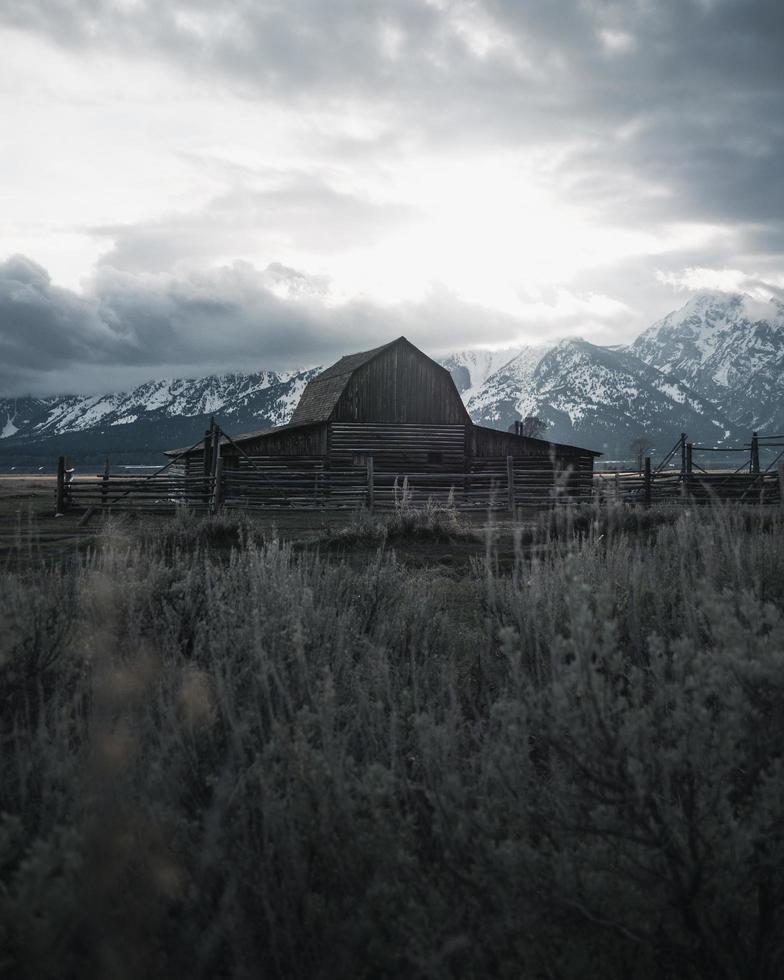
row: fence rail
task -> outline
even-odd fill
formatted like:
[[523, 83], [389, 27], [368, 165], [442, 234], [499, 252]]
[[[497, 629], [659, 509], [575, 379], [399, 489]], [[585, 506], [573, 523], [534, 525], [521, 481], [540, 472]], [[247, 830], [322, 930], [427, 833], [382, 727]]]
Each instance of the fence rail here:
[[[724, 500], [752, 504], [781, 504], [784, 494], [784, 447], [764, 471], [760, 465], [759, 447], [778, 448], [778, 444], [753, 434], [749, 462], [732, 472], [708, 472], [694, 463], [694, 452], [713, 449], [691, 445], [684, 434], [655, 470], [647, 457], [643, 473], [594, 473], [578, 459], [573, 465], [546, 456], [471, 458], [445, 471], [437, 465], [418, 464], [408, 471], [391, 469], [389, 462], [365, 452], [361, 463], [327, 462], [321, 457], [252, 457], [242, 452], [229, 463], [218, 451], [220, 430], [214, 425], [204, 443], [214, 450], [205, 456], [202, 471], [194, 474], [183, 461], [191, 450], [186, 450], [156, 473], [145, 476], [114, 475], [107, 469], [93, 478], [73, 480], [62, 456], [58, 462], [56, 510], [61, 513], [68, 507], [115, 509], [129, 508], [153, 512], [166, 512], [181, 507], [212, 512], [223, 506], [246, 509], [338, 511], [366, 507], [383, 511], [405, 504], [419, 507], [431, 499], [467, 511], [515, 511], [526, 508], [541, 508], [608, 498], [635, 504], [709, 504]], [[681, 470], [665, 469], [666, 463], [680, 455]]]
[[509, 510], [514, 508], [548, 506], [566, 500], [590, 500], [593, 490], [590, 475], [552, 466], [545, 459], [534, 468], [529, 464], [517, 469], [518, 459], [482, 460], [458, 470], [417, 469], [406, 473], [374, 468], [372, 456], [361, 466], [326, 467], [322, 462], [297, 469], [281, 466], [278, 461], [247, 458], [236, 468], [218, 467], [215, 473], [194, 476], [175, 471], [149, 476], [123, 476], [107, 473], [63, 483], [58, 489], [59, 510], [70, 507], [91, 508], [131, 508], [152, 511], [168, 511], [181, 506], [209, 511], [219, 506], [249, 509], [275, 509], [342, 510], [367, 507], [386, 511], [404, 503], [419, 507], [430, 499], [465, 510]]
[[780, 504], [784, 477], [779, 471], [755, 474], [693, 473], [684, 478], [673, 472], [646, 475], [598, 473], [591, 478], [582, 473], [547, 469], [516, 471], [512, 461], [511, 474], [505, 469], [440, 473], [430, 472], [397, 473], [373, 471], [371, 477], [369, 467], [336, 469], [314, 468], [295, 472], [275, 467], [221, 472], [216, 476], [163, 475], [155, 477], [102, 475], [64, 484], [64, 507], [120, 509], [128, 507], [154, 512], [169, 511], [181, 506], [204, 511], [220, 506], [248, 509], [272, 509], [343, 510], [370, 506], [378, 510], [391, 509], [404, 503], [419, 507], [429, 500], [450, 503], [460, 510], [507, 511], [520, 508], [554, 506], [600, 498], [643, 504], [664, 503], [709, 504], [720, 500], [754, 504]]
[[780, 468], [776, 471], [753, 473], [692, 472], [683, 476], [676, 472], [654, 473], [647, 480], [645, 475], [601, 473], [595, 474], [594, 483], [597, 495], [632, 502], [662, 503], [707, 505], [719, 502], [733, 502], [755, 504], [776, 504], [782, 502], [782, 485], [784, 481], [784, 471]]

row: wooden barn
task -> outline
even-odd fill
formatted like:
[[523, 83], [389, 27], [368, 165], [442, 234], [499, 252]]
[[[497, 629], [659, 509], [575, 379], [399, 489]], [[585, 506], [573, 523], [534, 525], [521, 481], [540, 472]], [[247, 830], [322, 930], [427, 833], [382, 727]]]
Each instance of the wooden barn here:
[[391, 502], [405, 481], [410, 495], [451, 494], [458, 505], [486, 507], [493, 494], [505, 507], [540, 502], [557, 494], [582, 495], [590, 492], [594, 459], [600, 453], [476, 425], [471, 421], [450, 373], [403, 337], [377, 348], [345, 356], [308, 383], [289, 424], [206, 441], [183, 458], [187, 474], [222, 472], [225, 485], [221, 502], [251, 500], [306, 505], [308, 500], [353, 501], [364, 496], [375, 506]]

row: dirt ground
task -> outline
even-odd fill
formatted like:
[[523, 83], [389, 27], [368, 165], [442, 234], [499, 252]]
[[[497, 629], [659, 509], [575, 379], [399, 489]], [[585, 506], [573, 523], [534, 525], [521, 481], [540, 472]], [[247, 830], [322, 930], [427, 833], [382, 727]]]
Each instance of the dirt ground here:
[[68, 554], [90, 535], [95, 536], [95, 529], [79, 527], [79, 516], [70, 514], [60, 518], [55, 517], [55, 496], [56, 480], [55, 476], [19, 475], [0, 476], [0, 565], [21, 561], [30, 562]]
[[[0, 568], [70, 557], [101, 542], [101, 533], [108, 516], [96, 511], [86, 521], [84, 510], [74, 510], [56, 518], [54, 504], [56, 481], [53, 476], [14, 475], [0, 477]], [[514, 525], [510, 521], [496, 518], [489, 522], [485, 513], [468, 517], [475, 533], [467, 539], [451, 541], [399, 541], [391, 545], [400, 559], [413, 568], [434, 568], [447, 577], [458, 578], [465, 573], [472, 559], [485, 555], [488, 533], [492, 536], [501, 564], [512, 558]], [[352, 521], [352, 513], [330, 514], [290, 511], [278, 511], [271, 513], [253, 513], [250, 519], [264, 531], [276, 534], [306, 549], [317, 548], [321, 554], [363, 563], [377, 550], [377, 544], [370, 542], [343, 543], [334, 540], [334, 531]], [[164, 528], [173, 520], [170, 514], [142, 514], [124, 510], [111, 513], [111, 520], [131, 524], [141, 533], [148, 534], [157, 527]]]

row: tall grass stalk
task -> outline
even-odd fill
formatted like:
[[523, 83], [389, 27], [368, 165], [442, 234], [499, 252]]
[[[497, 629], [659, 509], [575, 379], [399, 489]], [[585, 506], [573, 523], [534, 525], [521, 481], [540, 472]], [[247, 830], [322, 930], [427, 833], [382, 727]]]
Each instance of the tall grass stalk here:
[[217, 551], [214, 527], [190, 517], [156, 540], [115, 528], [110, 539], [78, 564], [6, 574], [0, 599], [0, 972], [29, 977], [339, 977], [776, 978], [784, 974], [784, 560], [781, 516], [726, 511], [636, 514], [611, 506], [547, 517], [518, 535], [511, 568], [498, 561], [491, 539], [453, 602], [434, 573], [411, 570], [385, 547], [359, 565], [299, 551], [225, 518]]

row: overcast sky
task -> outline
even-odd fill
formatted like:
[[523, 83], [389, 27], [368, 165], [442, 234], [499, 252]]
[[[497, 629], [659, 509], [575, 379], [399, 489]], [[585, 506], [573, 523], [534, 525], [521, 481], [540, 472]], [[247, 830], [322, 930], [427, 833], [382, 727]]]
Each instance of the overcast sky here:
[[250, 0], [0, 0], [0, 394], [120, 389], [150, 377], [311, 365], [404, 335], [432, 354], [468, 346], [504, 346], [578, 334], [598, 344], [625, 342], [701, 288], [751, 291], [761, 298], [784, 285], [784, 1], [771, 0]]

